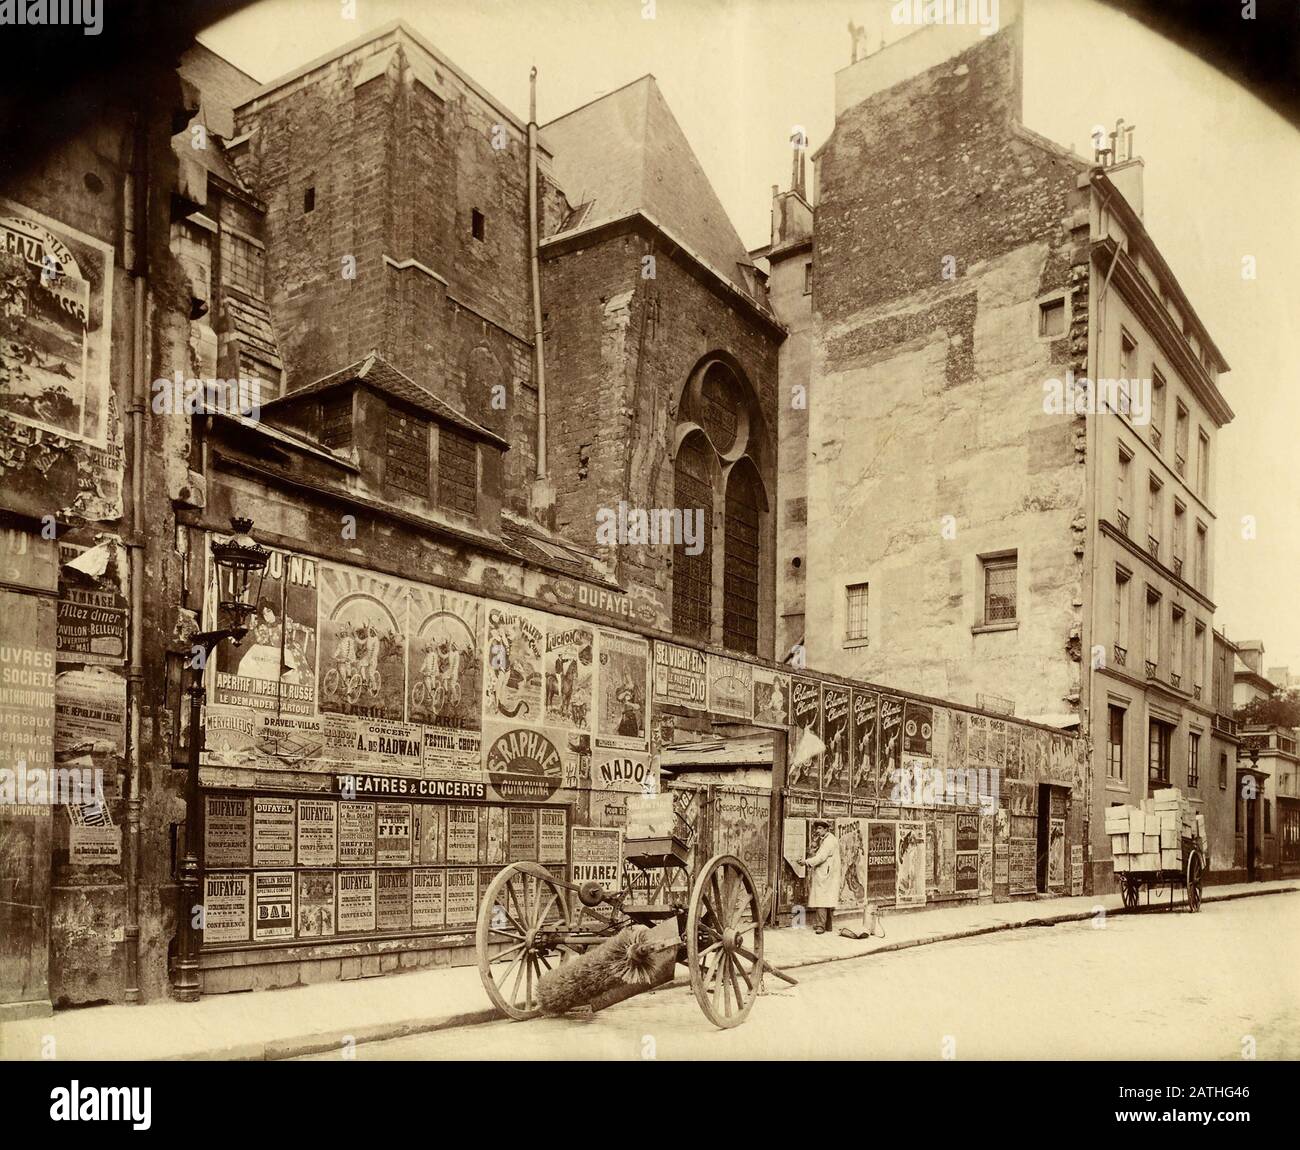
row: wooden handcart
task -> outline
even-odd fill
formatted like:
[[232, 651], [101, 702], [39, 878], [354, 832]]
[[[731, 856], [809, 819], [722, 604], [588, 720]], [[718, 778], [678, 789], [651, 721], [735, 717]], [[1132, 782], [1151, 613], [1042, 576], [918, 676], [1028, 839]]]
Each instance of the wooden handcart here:
[[679, 837], [663, 837], [626, 840], [620, 890], [606, 889], [596, 882], [572, 883], [559, 878], [537, 862], [510, 863], [496, 875], [482, 899], [477, 924], [478, 969], [488, 995], [499, 1010], [512, 1019], [531, 1019], [542, 1013], [536, 991], [542, 976], [636, 923], [651, 929], [665, 958], [653, 983], [631, 984], [596, 1005], [596, 1009], [670, 980], [676, 963], [687, 965], [695, 998], [709, 1021], [724, 1029], [743, 1023], [753, 1006], [765, 969], [791, 983], [795, 981], [764, 962], [763, 953], [763, 906], [751, 874], [739, 858], [725, 853], [712, 857], [696, 876], [688, 897], [673, 891], [672, 874], [688, 870], [688, 847]]
[[[1168, 886], [1170, 908], [1174, 907], [1174, 891], [1180, 887], [1186, 891], [1186, 907], [1191, 912], [1198, 912], [1201, 906], [1204, 875], [1208, 867], [1197, 838], [1184, 836], [1181, 840], [1180, 858], [1183, 864], [1178, 868], [1135, 871], [1131, 870], [1119, 874], [1123, 905], [1130, 910], [1138, 909], [1141, 891], [1145, 888], [1147, 895], [1146, 905], [1150, 907], [1152, 891]], [[1165, 905], [1160, 901], [1157, 906]]]

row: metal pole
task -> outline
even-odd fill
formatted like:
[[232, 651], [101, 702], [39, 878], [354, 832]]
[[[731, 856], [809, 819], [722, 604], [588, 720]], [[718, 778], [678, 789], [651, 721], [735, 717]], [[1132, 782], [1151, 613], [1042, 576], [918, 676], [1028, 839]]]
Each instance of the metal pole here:
[[173, 979], [173, 994], [179, 1002], [196, 1002], [200, 996], [197, 932], [194, 923], [194, 909], [200, 905], [200, 869], [197, 853], [199, 786], [199, 770], [203, 739], [201, 715], [205, 697], [203, 673], [201, 669], [192, 671], [192, 681], [187, 690], [190, 701], [189, 761], [186, 784], [185, 853], [180, 867], [177, 905], [178, 927], [178, 944]]

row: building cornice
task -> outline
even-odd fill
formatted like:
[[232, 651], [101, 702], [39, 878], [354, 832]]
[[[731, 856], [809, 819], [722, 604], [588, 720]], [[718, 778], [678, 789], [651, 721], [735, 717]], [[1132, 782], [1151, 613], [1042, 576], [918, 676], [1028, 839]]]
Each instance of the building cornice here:
[[1158, 572], [1200, 604], [1212, 615], [1216, 609], [1216, 605], [1205, 595], [1150, 555], [1148, 551], [1140, 547], [1106, 519], [1101, 517], [1098, 522], [1098, 526], [1102, 533], [1115, 541], [1141, 561], [1142, 565]]

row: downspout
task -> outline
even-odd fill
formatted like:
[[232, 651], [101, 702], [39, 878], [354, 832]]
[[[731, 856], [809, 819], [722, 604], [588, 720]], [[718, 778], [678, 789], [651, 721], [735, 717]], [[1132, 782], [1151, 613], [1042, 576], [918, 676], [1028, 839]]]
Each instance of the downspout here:
[[143, 417], [147, 394], [145, 362], [145, 311], [147, 304], [144, 246], [147, 205], [146, 118], [137, 107], [133, 119], [130, 163], [124, 185], [123, 258], [133, 286], [131, 364], [131, 399], [127, 409], [129, 418], [131, 506], [130, 535], [127, 541], [130, 608], [130, 662], [127, 687], [128, 699], [126, 833], [126, 922], [124, 933], [126, 968], [125, 1000], [134, 1004], [143, 1000], [139, 984], [139, 894], [141, 810], [140, 771], [141, 712], [144, 678], [143, 668], [144, 556], [143, 525]]
[[529, 247], [533, 320], [534, 374], [537, 390], [537, 423], [536, 478], [539, 486], [547, 479], [547, 416], [542, 313], [540, 285], [538, 214], [538, 126], [536, 120], [536, 87], [537, 69], [534, 65], [530, 72], [530, 118], [528, 126], [528, 175]]

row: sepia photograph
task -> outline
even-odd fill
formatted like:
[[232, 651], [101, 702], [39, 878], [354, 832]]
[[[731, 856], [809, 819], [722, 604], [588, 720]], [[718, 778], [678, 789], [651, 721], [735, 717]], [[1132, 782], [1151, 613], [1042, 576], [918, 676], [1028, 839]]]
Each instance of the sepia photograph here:
[[[1298, 0], [0, 0], [0, 969], [0, 1057], [14, 1074], [13, 1126], [47, 1138], [65, 1121], [136, 1133], [193, 1129], [193, 1063], [246, 1098], [240, 1121], [269, 1136], [340, 1133], [327, 1106], [291, 1116], [246, 1069], [260, 1061], [325, 1062], [378, 1090], [400, 1062], [874, 1062], [873, 1078], [914, 1096], [917, 1062], [961, 1062], [964, 1088], [1032, 1094], [1021, 1119], [1099, 1133], [1134, 1125], [1183, 1130], [1280, 1123], [1300, 1042], [1300, 374], [1285, 344], [1300, 305], [1300, 11]], [[931, 1116], [939, 1129], [969, 1129], [956, 1109]]]

